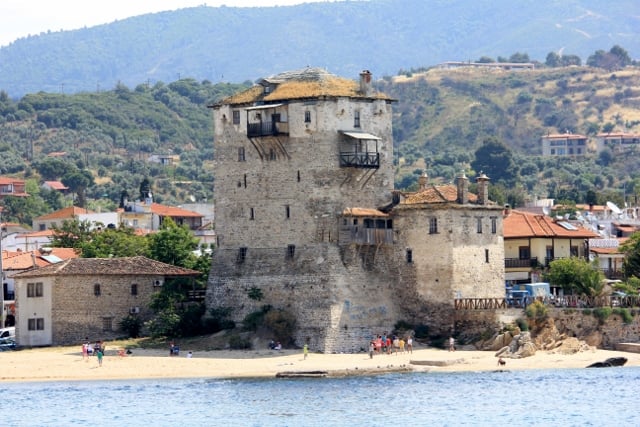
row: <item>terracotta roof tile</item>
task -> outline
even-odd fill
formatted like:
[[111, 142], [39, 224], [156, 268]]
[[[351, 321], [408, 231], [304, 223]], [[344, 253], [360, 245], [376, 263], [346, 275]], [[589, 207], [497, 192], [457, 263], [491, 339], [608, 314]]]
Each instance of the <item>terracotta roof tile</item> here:
[[180, 217], [203, 217], [203, 215], [196, 212], [191, 211], [180, 208], [179, 207], [167, 206], [156, 203], [152, 203], [151, 208], [151, 212], [161, 216]]
[[358, 217], [388, 217], [389, 215], [382, 212], [376, 209], [364, 208], [345, 208], [342, 213], [343, 216]]
[[504, 219], [503, 224], [504, 234], [504, 238], [544, 237], [589, 238], [599, 238], [598, 234], [573, 223], [575, 230], [570, 230], [557, 223], [551, 217], [516, 210], [512, 210]]
[[52, 275], [63, 276], [96, 275], [118, 275], [155, 276], [159, 275], [166, 276], [197, 276], [202, 274], [198, 271], [179, 267], [157, 261], [141, 256], [134, 257], [108, 258], [81, 258], [69, 259], [65, 261], [15, 275], [16, 278], [31, 277], [39, 277]]
[[87, 209], [74, 206], [64, 208], [42, 216], [35, 219], [37, 221], [43, 220], [62, 219], [68, 219], [76, 217], [82, 214], [90, 214], [95, 213]]
[[[424, 189], [414, 193], [404, 193], [406, 198], [400, 203], [405, 205], [416, 204], [452, 203], [457, 201], [457, 187], [449, 184], [447, 185], [431, 185]], [[477, 196], [472, 193], [468, 193], [468, 200], [473, 203], [477, 201]]]

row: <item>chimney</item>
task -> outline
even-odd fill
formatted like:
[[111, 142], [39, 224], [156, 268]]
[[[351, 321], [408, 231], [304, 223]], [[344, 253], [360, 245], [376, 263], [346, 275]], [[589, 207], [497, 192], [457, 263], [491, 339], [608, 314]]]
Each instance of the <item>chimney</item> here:
[[487, 205], [489, 201], [488, 194], [488, 182], [490, 179], [482, 172], [480, 172], [480, 176], [476, 179], [478, 191], [478, 204], [483, 205]]
[[456, 179], [457, 195], [457, 203], [462, 204], [468, 204], [468, 179], [463, 171]]
[[360, 74], [360, 93], [365, 96], [366, 96], [370, 95], [371, 89], [371, 83], [372, 75], [370, 71], [368, 70], [363, 70]]
[[420, 192], [421, 191], [426, 189], [427, 188], [428, 180], [428, 176], [426, 172], [427, 171], [423, 171], [423, 174], [419, 177], [418, 182]]

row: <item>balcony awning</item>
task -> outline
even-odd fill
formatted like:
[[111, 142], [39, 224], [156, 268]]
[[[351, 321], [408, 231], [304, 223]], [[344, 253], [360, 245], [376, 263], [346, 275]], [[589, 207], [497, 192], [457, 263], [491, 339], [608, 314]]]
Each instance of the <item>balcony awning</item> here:
[[355, 139], [366, 140], [381, 140], [381, 138], [376, 136], [369, 133], [357, 131], [338, 131], [342, 134]]
[[278, 103], [280, 104], [267, 104], [250, 107], [245, 108], [246, 111], [257, 110], [261, 110], [266, 109], [279, 107], [285, 104], [281, 103]]

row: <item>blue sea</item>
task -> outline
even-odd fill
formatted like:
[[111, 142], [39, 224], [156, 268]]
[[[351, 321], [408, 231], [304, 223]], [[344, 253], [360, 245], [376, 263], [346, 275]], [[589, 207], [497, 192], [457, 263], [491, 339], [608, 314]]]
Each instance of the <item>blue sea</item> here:
[[258, 379], [224, 380], [201, 379], [68, 382], [2, 383], [1, 424], [8, 426], [320, 426], [623, 426], [640, 425], [637, 409], [640, 383], [640, 367], [618, 367], [596, 369], [516, 371], [512, 372], [420, 373], [390, 374], [366, 377], [302, 379]]

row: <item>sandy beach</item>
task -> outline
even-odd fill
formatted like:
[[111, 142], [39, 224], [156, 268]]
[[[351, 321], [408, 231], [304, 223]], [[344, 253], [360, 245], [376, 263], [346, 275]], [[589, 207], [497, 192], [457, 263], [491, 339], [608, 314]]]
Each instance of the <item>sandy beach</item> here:
[[355, 375], [369, 375], [395, 371], [418, 371], [441, 372], [582, 368], [596, 362], [601, 362], [612, 357], [624, 357], [628, 359], [625, 367], [640, 366], [640, 354], [627, 352], [603, 350], [590, 350], [572, 354], [564, 354], [542, 351], [531, 357], [520, 359], [506, 359], [506, 365], [499, 367], [494, 352], [461, 350], [453, 352], [437, 349], [414, 349], [412, 353], [404, 353], [375, 355], [372, 360], [368, 354], [319, 354], [310, 352], [305, 360], [301, 350], [284, 350], [280, 351], [264, 350], [229, 351], [223, 350], [194, 352], [191, 358], [186, 357], [189, 349], [184, 349], [179, 356], [170, 356], [168, 351], [145, 349], [134, 349], [131, 355], [119, 357], [114, 350], [108, 351], [100, 367], [96, 356], [83, 359], [79, 347], [51, 347], [43, 348], [0, 352], [0, 382], [14, 381], [107, 380], [176, 378], [229, 378], [274, 377], [279, 373], [288, 372], [297, 373], [315, 371], [327, 372], [328, 376]]

